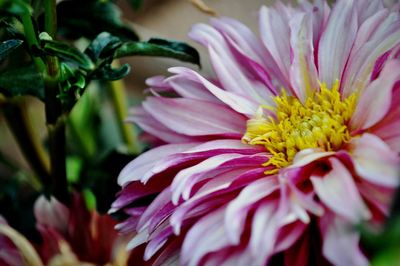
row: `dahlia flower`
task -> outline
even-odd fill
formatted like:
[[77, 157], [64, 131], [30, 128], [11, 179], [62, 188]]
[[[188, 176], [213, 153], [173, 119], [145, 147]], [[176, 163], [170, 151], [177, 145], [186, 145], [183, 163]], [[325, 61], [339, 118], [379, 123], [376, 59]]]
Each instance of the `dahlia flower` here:
[[4, 219], [0, 216], [0, 265], [9, 266], [18, 266], [25, 265], [38, 266], [47, 265], [51, 266], [72, 265], [92, 266], [97, 265], [122, 266], [129, 265], [130, 253], [125, 250], [126, 241], [125, 237], [119, 237], [117, 233], [114, 229], [116, 222], [108, 215], [100, 215], [94, 211], [88, 211], [82, 197], [74, 192], [73, 201], [70, 207], [67, 207], [52, 197], [48, 200], [44, 196], [40, 196], [35, 202], [34, 211], [36, 222], [36, 227], [42, 239], [39, 243], [28, 240], [22, 235], [7, 224]]
[[345, 265], [368, 265], [368, 258], [359, 242], [360, 236], [354, 226], [361, 223], [379, 226], [386, 218], [394, 189], [399, 183], [398, 170], [400, 146], [400, 29], [399, 6], [385, 6], [380, 0], [339, 0], [330, 8], [323, 0], [312, 3], [303, 0], [296, 8], [278, 2], [272, 7], [262, 7], [259, 14], [260, 37], [256, 36], [242, 23], [230, 18], [211, 19], [211, 25], [199, 24], [193, 27], [188, 36], [207, 48], [215, 76], [205, 77], [193, 70], [182, 67], [171, 68], [172, 77], [152, 77], [147, 82], [153, 95], [147, 98], [141, 107], [133, 108], [128, 120], [136, 123], [161, 145], [146, 152], [127, 165], [120, 173], [118, 182], [122, 189], [109, 212], [124, 211], [130, 217], [116, 227], [122, 232], [137, 232], [127, 247], [143, 249], [144, 260], [152, 264], [175, 263], [182, 265], [263, 265], [276, 262], [292, 265], [324, 264]]

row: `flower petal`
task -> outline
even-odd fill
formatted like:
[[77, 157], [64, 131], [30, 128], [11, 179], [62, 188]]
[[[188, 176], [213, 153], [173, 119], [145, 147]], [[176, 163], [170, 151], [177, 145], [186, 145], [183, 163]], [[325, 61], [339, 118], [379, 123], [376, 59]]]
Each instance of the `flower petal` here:
[[169, 144], [154, 148], [142, 154], [123, 168], [118, 177], [118, 185], [123, 186], [130, 182], [139, 180], [149, 171], [162, 159], [169, 155], [178, 153], [189, 149], [196, 146], [198, 143], [191, 143], [187, 144]]
[[148, 112], [161, 123], [165, 126], [178, 133], [190, 136], [199, 136], [225, 134], [237, 135], [237, 137], [241, 137], [245, 129], [246, 122], [245, 117], [221, 105], [205, 101], [195, 100], [184, 98], [173, 98], [149, 97], [143, 104], [144, 109]]
[[311, 180], [317, 195], [324, 204], [336, 213], [344, 217], [350, 221], [357, 223], [362, 219], [366, 219], [370, 218], [371, 214], [362, 199], [359, 193], [350, 173], [340, 161], [335, 158], [331, 158], [330, 160], [332, 169], [326, 175], [321, 178], [317, 177], [311, 177]]
[[335, 5], [330, 15], [329, 19], [320, 40], [318, 51], [318, 64], [320, 81], [326, 84], [328, 88], [332, 88], [336, 80], [340, 80], [357, 32], [357, 18], [356, 9], [354, 4], [355, 0], [339, 0]]
[[226, 211], [225, 220], [225, 225], [227, 232], [227, 234], [232, 244], [236, 245], [239, 244], [240, 238], [243, 231], [248, 212], [254, 207], [257, 202], [270, 194], [279, 188], [279, 184], [275, 176], [271, 176], [258, 180], [246, 186], [236, 198], [229, 203]]
[[355, 138], [350, 142], [352, 156], [357, 174], [369, 181], [376, 184], [389, 187], [397, 187], [400, 183], [400, 179], [399, 175], [400, 171], [399, 167], [400, 163], [400, 158], [386, 143], [376, 136], [371, 134], [365, 133], [359, 138]]
[[341, 221], [336, 218], [328, 227], [326, 233], [323, 237], [323, 253], [326, 258], [334, 265], [343, 266], [358, 266], [369, 265], [368, 261], [361, 251], [359, 247], [359, 233], [352, 230], [349, 225]]
[[379, 77], [375, 80], [365, 89], [360, 98], [350, 123], [351, 130], [357, 130], [366, 129], [374, 125], [382, 119], [387, 113], [391, 105], [392, 91], [395, 84], [400, 78], [400, 60], [392, 60], [386, 64]]
[[374, 66], [381, 56], [400, 44], [400, 18], [398, 14], [390, 13], [386, 10], [382, 10], [364, 22], [360, 27], [345, 70], [343, 74], [341, 89], [343, 96], [345, 97], [349, 96], [352, 92], [362, 93], [365, 88], [373, 77]]
[[259, 105], [257, 102], [248, 99], [232, 92], [226, 91], [219, 88], [200, 75], [194, 71], [187, 68], [177, 67], [168, 69], [171, 73], [176, 73], [181, 76], [185, 76], [187, 78], [195, 81], [200, 83], [211, 93], [217, 98], [229, 106], [234, 110], [240, 113], [250, 116], [254, 115]]
[[275, 61], [283, 75], [284, 81], [281, 83], [288, 83], [289, 78], [290, 56], [290, 45], [288, 41], [290, 38], [290, 31], [289, 27], [288, 18], [284, 8], [278, 9], [263, 6], [260, 11], [260, 16], [259, 20], [260, 32], [261, 39]]
[[136, 108], [131, 108], [129, 117], [124, 121], [131, 122], [135, 123], [146, 132], [150, 134], [167, 143], [177, 143], [194, 142], [193, 138], [179, 134], [168, 128], [160, 123], [145, 110], [141, 107]]
[[265, 203], [259, 206], [255, 212], [252, 222], [251, 231], [250, 244], [249, 242], [250, 251], [254, 257], [254, 265], [265, 265], [273, 254], [277, 236], [280, 227], [279, 222], [279, 218], [276, 214], [276, 204], [271, 203]]
[[[200, 260], [207, 254], [211, 252], [216, 251], [224, 246], [228, 245], [228, 241], [223, 223], [224, 217], [224, 210], [225, 209], [221, 208], [205, 216], [196, 223], [189, 231], [186, 236], [182, 246], [181, 257], [181, 264], [184, 265], [194, 266], [199, 264]], [[206, 235], [208, 237], [203, 237]]]
[[290, 77], [292, 86], [298, 98], [303, 102], [304, 102], [307, 96], [311, 95], [312, 92], [318, 89], [318, 81], [317, 70], [314, 61], [314, 52], [312, 30], [312, 24], [311, 17], [304, 14], [296, 14], [290, 21], [290, 26], [291, 34], [290, 41], [293, 54], [293, 58], [290, 70]]

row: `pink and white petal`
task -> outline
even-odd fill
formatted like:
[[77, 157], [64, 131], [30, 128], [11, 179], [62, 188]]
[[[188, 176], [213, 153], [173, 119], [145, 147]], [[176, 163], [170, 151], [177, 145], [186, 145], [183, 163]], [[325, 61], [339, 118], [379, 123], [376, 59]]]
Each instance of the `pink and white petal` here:
[[350, 127], [352, 131], [366, 129], [374, 125], [384, 118], [384, 117], [390, 109], [392, 97], [392, 91], [396, 82], [400, 80], [400, 60], [392, 60], [386, 64], [379, 77], [375, 80], [367, 87], [365, 89], [360, 98], [350, 123]]
[[132, 250], [142, 244], [147, 242], [148, 241], [148, 237], [149, 235], [146, 231], [142, 231], [134, 236], [128, 243], [126, 247], [127, 250]]
[[168, 69], [169, 71], [185, 77], [194, 81], [198, 82], [204, 86], [207, 90], [222, 102], [230, 107], [237, 112], [249, 116], [253, 116], [255, 113], [259, 105], [256, 101], [250, 100], [233, 92], [226, 91], [219, 88], [215, 85], [200, 75], [196, 72], [190, 69], [181, 67], [176, 67]]
[[372, 1], [368, 0], [359, 0], [356, 2], [357, 6], [357, 10], [359, 25], [360, 25], [367, 19], [384, 8], [384, 6], [382, 0], [376, 0]]
[[186, 136], [179, 134], [168, 128], [159, 122], [146, 111], [143, 108], [139, 107], [137, 108], [131, 108], [130, 112], [130, 116], [124, 121], [131, 122], [135, 123], [146, 132], [157, 138], [167, 143], [186, 143], [196, 141], [191, 137]]
[[350, 95], [353, 92], [361, 93], [369, 83], [373, 76], [374, 67], [378, 59], [387, 52], [390, 51], [400, 44], [400, 18], [398, 14], [390, 13], [386, 10], [383, 10], [370, 18], [362, 24], [356, 39], [345, 71], [342, 80], [342, 93], [345, 97]]
[[318, 60], [319, 80], [327, 85], [328, 88], [332, 88], [336, 80], [341, 80], [342, 74], [350, 53], [354, 41], [357, 33], [357, 15], [354, 0], [339, 0], [333, 8], [321, 38], [318, 49]]
[[289, 79], [290, 57], [290, 45], [288, 41], [290, 38], [290, 32], [287, 14], [286, 14], [281, 10], [270, 7], [263, 6], [260, 11], [259, 23], [260, 31], [260, 35], [263, 42], [265, 46], [278, 66], [283, 75], [284, 81], [283, 79], [282, 83], [288, 83]]
[[359, 245], [359, 233], [354, 230], [351, 225], [342, 221], [337, 218], [335, 218], [328, 227], [323, 237], [323, 254], [332, 264], [340, 266], [357, 266], [370, 265], [367, 259], [361, 251]]
[[[267, 68], [276, 68], [274, 62], [269, 52], [265, 48], [262, 43], [260, 39], [254, 35], [254, 34], [247, 26], [236, 20], [228, 17], [224, 17], [216, 19], [211, 19], [210, 21], [212, 26], [213, 26], [222, 34], [228, 37], [239, 47], [252, 59], [261, 64]], [[269, 67], [267, 67], [268, 64], [273, 64]], [[262, 64], [265, 62], [266, 65]]]
[[[253, 86], [255, 93], [251, 94], [255, 100], [261, 104], [269, 103], [273, 102], [269, 99], [279, 93], [277, 88], [284, 87], [291, 87], [287, 84], [283, 84], [279, 79], [275, 78], [275, 74], [267, 69], [257, 62], [249, 57], [249, 56], [228, 37], [225, 37], [230, 48], [237, 61], [241, 62], [241, 65], [247, 75], [252, 81]], [[275, 69], [276, 71], [279, 71], [279, 69]]]
[[165, 126], [178, 133], [190, 136], [197, 136], [218, 135], [228, 134], [240, 136], [245, 132], [246, 122], [245, 117], [222, 105], [209, 102], [184, 98], [173, 98], [149, 97], [143, 104], [144, 109], [148, 112], [157, 120]]
[[400, 163], [400, 158], [396, 152], [391, 149], [385, 142], [378, 137], [369, 133], [365, 133], [361, 137], [352, 139], [350, 143], [352, 157], [357, 174], [370, 182], [383, 186], [396, 188], [400, 183], [400, 175], [399, 177], [400, 169], [399, 167]]
[[159, 229], [154, 232], [149, 236], [149, 240], [146, 246], [144, 254], [144, 260], [147, 261], [152, 258], [154, 254], [158, 252], [166, 243], [171, 236], [173, 236], [173, 232], [171, 226], [167, 226], [167, 222], [164, 222], [165, 225], [160, 226]]
[[254, 265], [254, 261], [253, 257], [249, 255], [245, 248], [241, 247], [229, 247], [214, 253], [209, 254], [204, 260], [204, 266], [239, 266], [248, 265], [257, 266], [259, 265]]
[[123, 187], [128, 183], [134, 181], [141, 180], [144, 175], [148, 172], [155, 166], [164, 158], [170, 155], [179, 153], [194, 147], [198, 145], [198, 143], [188, 143], [184, 144], [169, 144], [157, 147], [150, 150], [142, 154], [127, 165], [123, 168], [118, 177], [118, 184]]
[[[202, 185], [205, 181], [210, 179], [215, 178], [225, 171], [230, 170], [242, 168], [248, 169], [246, 168], [253, 167], [257, 172], [261, 168], [260, 165], [268, 158], [268, 154], [258, 154], [256, 155], [242, 155], [241, 157], [230, 160], [221, 164], [218, 168], [209, 170], [198, 175], [192, 176], [188, 179], [188, 182], [184, 189], [182, 193], [182, 198], [185, 200], [189, 199], [196, 191], [196, 186], [198, 189], [198, 185]], [[236, 179], [240, 180], [241, 175]], [[234, 176], [232, 181], [236, 181]]]
[[153, 179], [149, 181], [146, 185], [138, 181], [131, 182], [126, 185], [117, 195], [116, 200], [112, 204], [109, 213], [112, 213], [118, 210], [143, 197], [155, 194], [160, 192], [170, 184], [172, 180], [173, 176], [169, 175], [170, 176], [166, 175], [161, 178]]
[[177, 204], [184, 190], [187, 190], [188, 183], [195, 178], [196, 180], [209, 171], [217, 168], [224, 163], [234, 159], [242, 157], [244, 155], [236, 154], [222, 154], [220, 155], [214, 156], [207, 159], [198, 164], [188, 168], [186, 168], [178, 173], [174, 179], [171, 186], [172, 194], [172, 200], [174, 204]]
[[225, 225], [228, 237], [230, 241], [233, 245], [238, 245], [240, 241], [241, 236], [243, 232], [246, 219], [249, 211], [254, 207], [257, 202], [266, 197], [275, 191], [279, 189], [279, 183], [277, 180], [276, 176], [269, 176], [258, 180], [246, 186], [235, 199], [230, 202], [227, 206], [225, 217]]
[[351, 174], [339, 160], [335, 158], [329, 158], [332, 170], [322, 177], [311, 177], [311, 181], [318, 196], [322, 203], [323, 203], [334, 212], [352, 222], [356, 223], [364, 219], [370, 219], [371, 214], [361, 197], [351, 175]]
[[290, 266], [294, 265], [299, 266], [308, 266], [309, 264], [309, 256], [316, 256], [316, 254], [310, 254], [310, 235], [308, 231], [306, 231], [296, 242], [292, 247], [284, 251], [284, 265], [286, 266]]
[[[188, 232], [185, 238], [182, 246], [181, 255], [181, 265], [185, 265], [192, 266], [198, 265], [202, 258], [209, 253], [216, 251], [225, 247], [229, 246], [229, 242], [226, 233], [225, 228], [223, 223], [224, 219], [224, 209], [223, 207], [205, 216], [196, 223]], [[207, 235], [207, 237], [203, 236]]]
[[312, 3], [310, 1], [304, 0], [300, 0], [299, 3], [300, 8], [309, 15], [311, 16], [312, 22], [313, 34], [312, 32], [313, 40], [313, 45], [316, 49], [318, 46], [319, 41], [327, 22], [329, 17], [330, 9], [330, 8], [326, 1], [321, 0], [317, 0]]
[[[260, 39], [256, 37], [247, 27], [238, 21], [230, 18], [223, 17], [223, 18], [211, 20], [212, 25], [223, 34], [232, 50], [233, 54], [238, 56], [237, 60], [244, 63], [245, 69], [250, 70], [256, 68], [253, 70], [260, 72], [261, 69], [275, 80], [278, 80], [281, 86], [288, 87], [286, 83], [281, 83], [285, 81], [282, 74], [268, 50], [264, 46]], [[271, 89], [275, 86], [271, 86], [270, 81], [263, 83]]]
[[383, 119], [369, 130], [372, 133], [376, 135], [386, 142], [392, 150], [400, 153], [400, 108], [397, 107], [400, 105], [400, 82], [397, 82], [392, 92], [392, 97], [391, 106], [387, 114]]
[[219, 102], [217, 98], [208, 91], [206, 87], [205, 87], [199, 82], [189, 79], [182, 75], [175, 75], [167, 79], [168, 84], [181, 96], [185, 98], [195, 99], [207, 101], [214, 102], [218, 103]]
[[393, 199], [395, 190], [394, 188], [382, 187], [372, 183], [364, 181], [358, 184], [358, 189], [367, 202], [376, 208], [385, 217], [389, 216], [390, 207]]
[[230, 50], [228, 45], [222, 35], [215, 29], [210, 26], [203, 24], [196, 24], [192, 29], [189, 34], [191, 38], [207, 47], [209, 51], [211, 63], [220, 83], [221, 83], [224, 89], [238, 94], [244, 97], [249, 96], [249, 99], [254, 96], [257, 100], [257, 91], [254, 87], [253, 80], [246, 76], [245, 72], [241, 67], [241, 62], [236, 61]]
[[49, 200], [43, 195], [40, 195], [34, 204], [34, 208], [33, 209], [37, 224], [46, 225], [58, 230], [62, 233], [66, 233], [68, 229], [68, 223], [70, 215], [69, 209], [55, 198], [56, 197], [51, 196]]
[[290, 192], [290, 202], [289, 204], [292, 211], [296, 216], [296, 218], [300, 220], [307, 225], [310, 221], [310, 218], [307, 211], [317, 216], [321, 216], [324, 214], [324, 210], [322, 206], [313, 199], [315, 194], [314, 192], [305, 193], [298, 188], [296, 186], [291, 180], [287, 180], [288, 187]]
[[179, 265], [179, 250], [182, 243], [182, 239], [178, 238], [167, 243], [167, 244], [156, 258], [152, 263], [152, 266], [174, 266]]
[[300, 13], [296, 15], [290, 20], [289, 24], [291, 32], [290, 42], [293, 53], [292, 63], [290, 69], [290, 78], [292, 87], [297, 96], [303, 103], [306, 98], [319, 88], [317, 70], [314, 61], [314, 52], [312, 30], [312, 24], [311, 17], [305, 14]]
[[296, 221], [292, 223], [285, 226], [281, 228], [278, 234], [276, 244], [275, 251], [273, 252], [278, 253], [284, 251], [288, 249], [299, 240], [299, 239], [304, 233], [308, 225], [300, 221]]
[[166, 82], [166, 77], [161, 75], [156, 76], [152, 77], [151, 77], [145, 80], [147, 86], [150, 88], [145, 91], [153, 91], [157, 93], [164, 92], [168, 92], [173, 91], [172, 87]]
[[183, 164], [187, 165], [189, 163], [193, 161], [198, 161], [221, 154], [232, 153], [242, 154], [246, 155], [255, 154], [263, 152], [263, 148], [259, 147], [255, 147], [244, 144], [239, 140], [221, 139], [223, 140], [214, 140], [206, 142], [182, 152], [166, 156], [162, 159], [157, 161], [157, 163], [150, 170], [143, 174], [140, 180], [145, 183], [149, 180], [155, 175], [167, 170], [171, 168], [176, 168]]
[[[230, 201], [232, 199], [232, 195], [228, 193], [233, 189], [220, 189], [222, 190], [217, 190], [206, 195], [193, 197], [189, 199], [182, 204], [178, 206], [172, 214], [170, 218], [170, 223], [173, 228], [175, 234], [177, 235], [181, 234], [181, 230], [185, 223], [194, 220], [199, 219], [206, 214], [225, 203]], [[218, 177], [219, 179], [223, 177]]]
[[196, 153], [201, 153], [208, 152], [216, 150], [226, 153], [254, 154], [259, 153], [265, 151], [264, 147], [256, 146], [250, 146], [244, 143], [240, 140], [222, 139], [220, 140], [215, 140], [202, 143], [187, 150], [182, 152], [183, 154]]
[[321, 149], [317, 148], [312, 148], [308, 149], [305, 149], [297, 153], [294, 158], [292, 164], [287, 168], [296, 168], [301, 167], [318, 160], [322, 158], [328, 157], [333, 155], [336, 153], [334, 152], [326, 152]]
[[252, 222], [250, 239], [249, 246], [250, 250], [249, 250], [254, 258], [254, 265], [265, 265], [273, 254], [276, 243], [276, 239], [280, 228], [279, 221], [280, 220], [276, 213], [277, 206], [272, 202], [268, 202], [260, 205], [255, 212]]
[[231, 168], [245, 167], [253, 165], [254, 166], [258, 166], [262, 164], [267, 159], [266, 155], [253, 155], [231, 154], [221, 154], [207, 159], [198, 164], [183, 170], [177, 174], [172, 183], [172, 187], [171, 188], [173, 192], [172, 201], [177, 204], [181, 196], [186, 200], [190, 197], [191, 190], [196, 183], [206, 178], [210, 178], [227, 170]]
[[138, 232], [142, 231], [147, 227], [149, 227], [151, 221], [158, 213], [161, 210], [168, 204], [170, 203], [171, 193], [170, 187], [169, 186], [163, 190], [152, 202], [146, 209], [142, 215], [141, 215], [136, 228]]

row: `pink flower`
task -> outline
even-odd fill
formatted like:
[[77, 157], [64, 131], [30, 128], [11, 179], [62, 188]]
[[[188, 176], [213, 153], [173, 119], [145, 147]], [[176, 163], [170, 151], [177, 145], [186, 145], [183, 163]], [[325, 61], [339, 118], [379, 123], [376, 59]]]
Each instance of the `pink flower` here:
[[95, 210], [88, 210], [82, 197], [78, 193], [74, 192], [72, 199], [71, 205], [67, 207], [53, 197], [46, 199], [43, 195], [38, 198], [35, 203], [34, 210], [36, 221], [36, 227], [42, 238], [40, 242], [30, 241], [6, 223], [4, 219], [0, 216], [0, 265], [10, 266], [31, 265], [39, 266], [44, 265], [54, 266], [57, 265], [80, 265], [84, 266], [97, 265], [106, 265], [120, 266], [131, 265], [131, 253], [126, 251], [125, 246], [127, 242], [125, 237], [120, 237], [114, 229], [116, 222], [108, 215], [99, 215]]
[[362, 222], [378, 225], [385, 219], [394, 189], [399, 183], [398, 171], [400, 146], [400, 22], [398, 6], [387, 8], [378, 0], [340, 0], [331, 8], [323, 1], [316, 1], [314, 5], [302, 0], [296, 9], [277, 2], [274, 7], [262, 7], [260, 11], [260, 39], [238, 21], [227, 18], [211, 19], [211, 25], [197, 24], [188, 35], [208, 49], [215, 78], [205, 78], [191, 69], [180, 67], [171, 68], [172, 77], [155, 77], [148, 80], [153, 96], [147, 98], [141, 107], [133, 108], [129, 120], [135, 122], [147, 133], [164, 144], [141, 155], [123, 169], [118, 179], [122, 189], [110, 211], [123, 210], [131, 217], [116, 227], [123, 232], [137, 231], [137, 235], [128, 243], [128, 248], [144, 249], [144, 259], [152, 264], [178, 262], [182, 265], [264, 265], [272, 261], [293, 265], [329, 263], [337, 265], [367, 265], [368, 261], [359, 244], [359, 234], [353, 226]]

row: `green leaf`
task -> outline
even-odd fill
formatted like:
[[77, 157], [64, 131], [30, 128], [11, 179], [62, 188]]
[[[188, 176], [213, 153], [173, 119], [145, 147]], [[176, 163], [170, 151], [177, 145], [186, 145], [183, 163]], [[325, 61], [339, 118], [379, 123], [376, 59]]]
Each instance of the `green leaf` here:
[[114, 36], [107, 32], [102, 32], [93, 40], [85, 51], [85, 52], [93, 61], [97, 63], [102, 60], [107, 59], [114, 56], [115, 50], [121, 46], [122, 44], [121, 40], [117, 37]]
[[86, 73], [80, 69], [74, 68], [63, 62], [60, 65], [60, 74], [61, 72], [60, 81], [61, 89], [58, 98], [60, 99], [65, 110], [70, 110], [81, 97], [87, 84], [86, 79]]
[[9, 97], [26, 95], [30, 95], [35, 96], [44, 101], [44, 83], [41, 75], [36, 69], [32, 63], [31, 65], [15, 69], [11, 69], [0, 73], [0, 93], [2, 93], [6, 96]]
[[46, 40], [47, 41], [43, 41], [44, 45], [43, 46], [43, 51], [49, 55], [56, 56], [65, 60], [76, 63], [78, 65], [87, 70], [92, 70], [94, 69], [94, 65], [90, 58], [84, 53], [79, 51], [77, 48], [70, 46], [67, 44], [62, 42]]
[[82, 192], [83, 197], [86, 204], [87, 209], [90, 210], [96, 210], [96, 197], [93, 192], [89, 189], [84, 189]]
[[115, 69], [111, 67], [112, 66], [108, 64], [100, 69], [94, 76], [94, 79], [98, 79], [112, 81], [121, 79], [129, 74], [131, 69], [129, 65], [128, 64], [124, 64], [122, 67]]
[[28, 15], [32, 14], [32, 9], [30, 5], [26, 2], [22, 0], [1, 0], [0, 3], [0, 11], [3, 11], [10, 14], [14, 16]]
[[82, 169], [83, 163], [82, 159], [78, 156], [68, 156], [66, 160], [67, 173], [67, 177], [68, 183], [73, 184], [75, 184], [79, 182], [80, 173]]
[[117, 49], [115, 58], [118, 58], [128, 56], [133, 56], [137, 55], [144, 56], [152, 56], [167, 57], [177, 59], [181, 61], [188, 62], [196, 64], [200, 66], [200, 60], [199, 55], [196, 49], [184, 43], [180, 42], [171, 41], [162, 39], [151, 39], [147, 42], [128, 42], [124, 43], [121, 47]]
[[129, 40], [133, 41], [138, 40], [138, 36], [128, 25], [124, 24], [121, 18], [121, 12], [117, 5], [110, 1], [104, 0], [90, 1], [70, 0], [68, 1], [64, 1], [57, 5], [59, 33], [68, 38], [77, 39], [81, 37], [85, 37], [89, 39], [92, 39], [100, 33], [106, 31], [125, 40]]
[[10, 40], [8, 40], [1, 43], [0, 44], [0, 61], [4, 60], [13, 50], [20, 46], [23, 42], [22, 40], [14, 39]]

